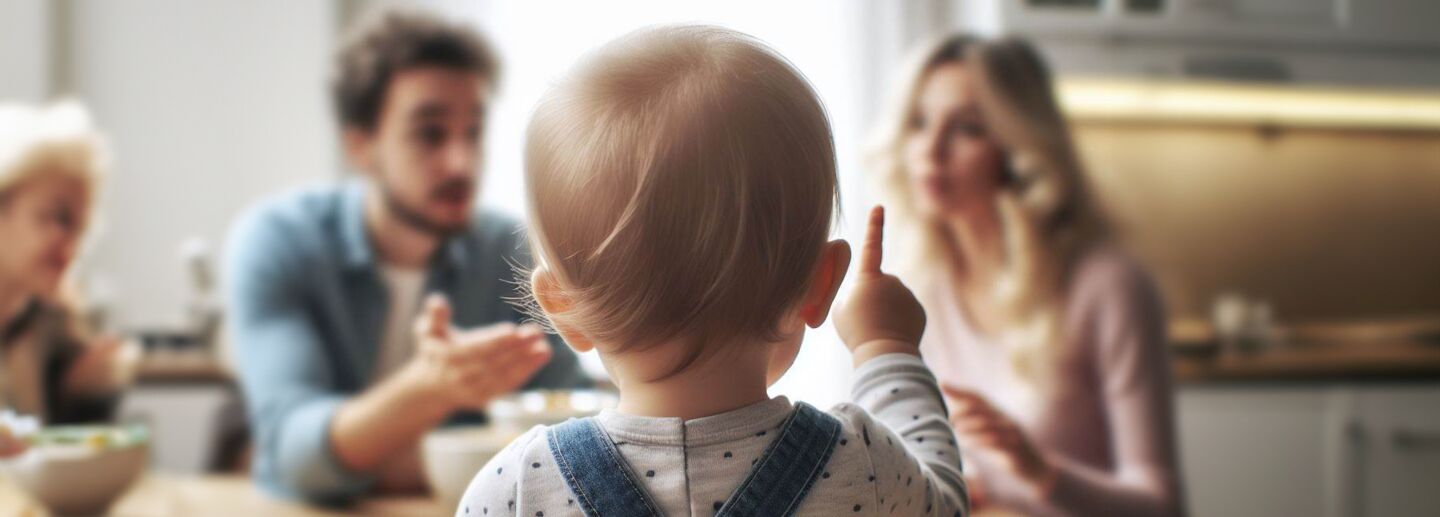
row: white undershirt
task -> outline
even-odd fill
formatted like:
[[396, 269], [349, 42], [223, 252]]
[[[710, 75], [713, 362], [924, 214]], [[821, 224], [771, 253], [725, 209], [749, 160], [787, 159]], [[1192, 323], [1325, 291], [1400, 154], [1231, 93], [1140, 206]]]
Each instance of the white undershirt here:
[[382, 266], [380, 273], [382, 281], [387, 289], [389, 301], [380, 348], [373, 379], [378, 382], [397, 370], [409, 360], [414, 351], [414, 341], [412, 333], [415, 318], [419, 314], [426, 273], [425, 269], [407, 269], [388, 266]]

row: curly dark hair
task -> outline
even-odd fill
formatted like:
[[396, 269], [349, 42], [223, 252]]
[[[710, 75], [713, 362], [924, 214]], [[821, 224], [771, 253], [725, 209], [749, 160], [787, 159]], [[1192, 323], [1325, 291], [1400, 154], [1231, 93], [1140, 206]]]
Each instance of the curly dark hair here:
[[390, 81], [396, 73], [416, 67], [436, 66], [475, 73], [494, 85], [499, 76], [499, 62], [489, 43], [475, 30], [428, 14], [411, 11], [393, 10], [379, 13], [367, 22], [359, 25], [345, 38], [336, 55], [331, 91], [337, 117], [341, 126], [373, 130], [377, 123]]

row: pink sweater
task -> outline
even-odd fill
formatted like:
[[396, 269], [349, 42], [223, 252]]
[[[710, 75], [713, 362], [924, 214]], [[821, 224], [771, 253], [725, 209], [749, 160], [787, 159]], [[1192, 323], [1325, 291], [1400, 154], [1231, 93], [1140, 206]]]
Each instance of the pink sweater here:
[[984, 455], [967, 450], [965, 471], [980, 478], [990, 504], [1033, 515], [1173, 516], [1185, 514], [1177, 460], [1171, 379], [1165, 337], [1165, 318], [1161, 301], [1144, 270], [1126, 255], [1113, 249], [1101, 248], [1087, 254], [1076, 269], [1068, 289], [1068, 304], [1062, 329], [1064, 342], [1053, 374], [1055, 383], [1050, 396], [1039, 396], [1012, 370], [1005, 348], [973, 330], [948, 282], [933, 283], [920, 294], [930, 321], [921, 351], [940, 381], [978, 392], [1015, 420], [1060, 471], [1051, 496], [1042, 500]]

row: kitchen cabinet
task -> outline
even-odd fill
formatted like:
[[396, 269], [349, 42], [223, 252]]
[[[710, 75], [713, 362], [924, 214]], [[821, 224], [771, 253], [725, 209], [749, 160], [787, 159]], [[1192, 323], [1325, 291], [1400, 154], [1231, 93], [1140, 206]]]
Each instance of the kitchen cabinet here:
[[1440, 66], [1436, 66], [1440, 37], [1435, 27], [1440, 18], [1440, 2], [1429, 0], [952, 0], [947, 13], [952, 27], [984, 34], [1014, 34], [1034, 39], [1062, 75], [1094, 75], [1174, 79], [1211, 79], [1377, 87], [1424, 88], [1440, 87]]
[[1228, 383], [1185, 385], [1179, 391], [1177, 408], [1183, 468], [1192, 515], [1246, 516], [1305, 515], [1333, 517], [1395, 517], [1440, 515], [1440, 396], [1440, 382], [1402, 385], [1322, 383], [1310, 384]]
[[992, 17], [1005, 30], [1067, 37], [1088, 36], [1143, 39], [1158, 42], [1197, 40], [1213, 43], [1257, 42], [1267, 44], [1327, 44], [1360, 46], [1354, 50], [1432, 45], [1437, 42], [1432, 23], [1440, 14], [1440, 6], [1429, 0], [968, 0], [959, 4], [961, 14]]
[[1355, 429], [1356, 456], [1355, 467], [1360, 486], [1351, 505], [1361, 511], [1354, 515], [1377, 516], [1440, 516], [1440, 389], [1411, 388], [1371, 389], [1359, 395], [1358, 421], [1364, 423]]
[[234, 390], [224, 384], [141, 384], [128, 391], [119, 410], [120, 421], [145, 423], [151, 431], [151, 468], [171, 474], [194, 474], [206, 472], [216, 452], [218, 434], [222, 432], [223, 412], [233, 405]]
[[1224, 387], [1180, 390], [1177, 415], [1179, 425], [1182, 467], [1187, 485], [1191, 510], [1194, 515], [1265, 516], [1289, 515], [1334, 516], [1325, 510], [1327, 503], [1322, 495], [1338, 473], [1333, 462], [1341, 449], [1337, 440], [1339, 415], [1344, 413], [1342, 397], [1332, 390], [1287, 388], [1275, 389]]

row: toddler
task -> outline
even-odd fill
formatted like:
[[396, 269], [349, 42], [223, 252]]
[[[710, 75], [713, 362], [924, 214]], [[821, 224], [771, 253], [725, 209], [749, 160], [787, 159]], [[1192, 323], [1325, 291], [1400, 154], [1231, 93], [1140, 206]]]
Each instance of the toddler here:
[[824, 109], [808, 83], [786, 60], [752, 37], [713, 26], [667, 26], [637, 31], [599, 48], [544, 96], [528, 126], [526, 176], [537, 265], [529, 280], [537, 311], [577, 351], [597, 350], [620, 392], [619, 406], [598, 416], [530, 430], [490, 461], [473, 479], [456, 511], [458, 516], [823, 515], [966, 515], [968, 504], [957, 448], [935, 380], [917, 356], [925, 313], [897, 278], [880, 272], [883, 211], [872, 211], [852, 297], [837, 316], [839, 331], [856, 364], [852, 402], [824, 411], [766, 393], [796, 358], [805, 328], [822, 325], [851, 260], [844, 241], [827, 241], [838, 195], [833, 142]]

